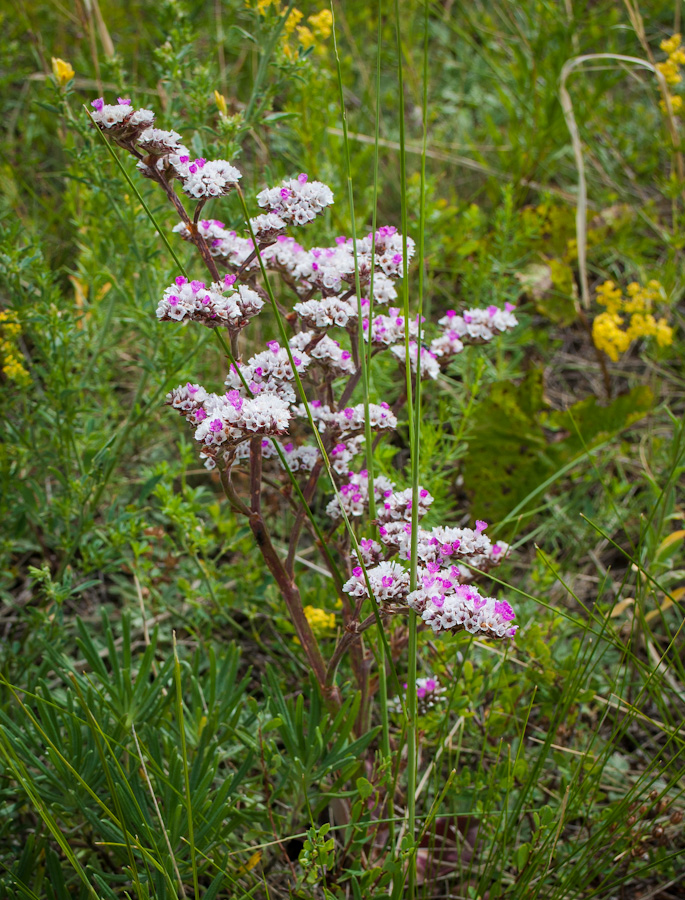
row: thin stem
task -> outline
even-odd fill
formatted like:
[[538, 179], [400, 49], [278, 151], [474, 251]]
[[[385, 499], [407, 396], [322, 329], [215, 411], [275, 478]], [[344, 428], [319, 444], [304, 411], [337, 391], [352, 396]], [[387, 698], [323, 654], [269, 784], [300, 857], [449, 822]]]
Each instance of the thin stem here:
[[[350, 377], [345, 387], [338, 403], [338, 410], [344, 409], [359, 381], [362, 373], [361, 369], [357, 369]], [[372, 496], [372, 483], [371, 468], [369, 467], [369, 495], [370, 501]], [[370, 517], [375, 519], [375, 506], [370, 508]]]
[[[403, 67], [403, 54], [399, 0], [395, 0], [396, 34], [398, 65], [401, 209], [403, 243], [403, 287], [405, 339], [406, 398], [412, 473], [412, 544], [410, 578], [410, 589], [414, 590], [416, 586], [416, 542], [418, 530], [418, 445], [414, 419], [411, 360], [407, 239], [408, 216], [407, 209], [407, 193]], [[410, 848], [407, 866], [407, 899], [411, 900], [415, 897], [416, 857], [413, 846], [416, 835], [416, 793], [417, 771], [417, 704], [416, 683], [417, 661], [417, 624], [416, 615], [409, 618], [407, 689], [408, 732], [407, 737], [407, 825]], [[417, 392], [420, 384], [420, 335], [416, 343], [417, 358], [416, 367]], [[416, 420], [421, 419], [417, 409]], [[424, 130], [426, 112], [424, 107]], [[418, 322], [420, 329], [420, 316]]]
[[238, 495], [232, 483], [230, 475], [230, 464], [223, 468], [219, 469], [220, 475], [220, 481], [225, 494], [231, 505], [235, 511], [239, 512], [248, 517], [251, 515], [251, 511]]
[[354, 628], [350, 627], [339, 641], [330, 658], [326, 675], [326, 681], [332, 685], [338, 665], [346, 650], [358, 640], [365, 631], [376, 623], [376, 616], [372, 614], [366, 618], [363, 622], [354, 624]]
[[183, 701], [180, 663], [177, 651], [176, 636], [174, 631], [173, 635], [174, 677], [176, 691], [176, 710], [178, 721], [185, 790], [184, 797], [185, 801], [192, 870], [195, 900], [199, 900], [199, 884], [194, 833], [193, 813], [191, 796], [190, 777], [190, 772], [187, 753], [186, 739], [183, 710]]
[[251, 507], [252, 514], [261, 516], [261, 486], [262, 464], [262, 440], [261, 436], [255, 436], [250, 441], [250, 485]]

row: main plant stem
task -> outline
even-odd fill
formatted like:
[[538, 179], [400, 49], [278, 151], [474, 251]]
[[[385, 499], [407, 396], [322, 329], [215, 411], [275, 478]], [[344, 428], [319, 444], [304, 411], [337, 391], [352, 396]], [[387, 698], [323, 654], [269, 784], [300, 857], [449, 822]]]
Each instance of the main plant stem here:
[[276, 582], [287, 607], [292, 622], [311, 669], [329, 706], [336, 710], [341, 704], [340, 694], [336, 686], [332, 684], [326, 685], [326, 666], [315, 637], [305, 615], [299, 591], [293, 577], [287, 572], [284, 564], [275, 549], [261, 512], [261, 483], [262, 461], [261, 436], [256, 436], [250, 440], [250, 502], [249, 525], [264, 560]]

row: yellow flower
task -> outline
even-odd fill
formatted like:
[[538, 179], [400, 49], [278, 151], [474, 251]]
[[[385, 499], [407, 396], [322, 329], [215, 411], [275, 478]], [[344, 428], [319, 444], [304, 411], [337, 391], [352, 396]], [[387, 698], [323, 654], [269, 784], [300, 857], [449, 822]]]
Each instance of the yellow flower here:
[[611, 313], [617, 313], [620, 308], [622, 299], [622, 293], [620, 289], [615, 286], [614, 282], [609, 280], [600, 285], [596, 289], [596, 299], [599, 304], [607, 307], [607, 311]]
[[297, 26], [297, 35], [299, 44], [306, 50], [316, 44], [316, 38], [311, 30], [305, 26]]
[[671, 38], [663, 40], [660, 44], [660, 49], [669, 55], [675, 52], [679, 48], [681, 41], [681, 34], [677, 33], [671, 36]]
[[228, 112], [227, 107], [227, 101], [224, 95], [219, 92], [220, 91], [214, 90], [214, 97], [216, 105], [219, 111], [222, 116], [227, 116]]
[[662, 347], [669, 346], [673, 343], [673, 329], [669, 326], [664, 318], [658, 320], [656, 325], [655, 336], [658, 346]]
[[315, 636], [320, 637], [325, 636], [329, 631], [335, 627], [335, 614], [326, 612], [326, 611], [316, 607], [309, 605], [304, 607], [304, 613]]
[[620, 329], [623, 319], [615, 314], [606, 312], [599, 315], [594, 319], [592, 333], [595, 346], [606, 353], [613, 362], [617, 362], [621, 354], [627, 350], [630, 344], [630, 340], [625, 332]]
[[[606, 353], [615, 362], [637, 339], [654, 337], [660, 347], [672, 344], [673, 330], [663, 318], [657, 322], [651, 310], [655, 304], [665, 299], [663, 288], [660, 282], [652, 279], [644, 287], [637, 282], [632, 282], [627, 286], [625, 299], [613, 282], [608, 281], [597, 288], [597, 303], [606, 306], [606, 310], [594, 319], [592, 333], [595, 346]], [[624, 323], [626, 314], [631, 316], [625, 330], [621, 327]]]
[[63, 87], [73, 78], [75, 74], [74, 70], [70, 64], [59, 58], [52, 57], [52, 69], [53, 75], [58, 85]]
[[319, 13], [309, 16], [307, 20], [317, 37], [324, 39], [328, 38], [331, 34], [332, 30], [333, 18], [331, 11], [327, 9], [323, 9]]
[[18, 349], [15, 345], [16, 339], [21, 334], [21, 326], [17, 323], [11, 321], [8, 313], [0, 310], [0, 359], [3, 374], [9, 379], [19, 384], [27, 384], [31, 381], [29, 374], [23, 364]]
[[292, 34], [296, 27], [303, 17], [303, 13], [296, 8], [293, 8], [288, 16], [284, 25], [283, 32], [286, 38]]
[[679, 72], [677, 64], [670, 59], [663, 62], [657, 63], [656, 67], [663, 76], [668, 85], [674, 85], [678, 84], [682, 81], [682, 77]]
[[[682, 111], [683, 105], [683, 98], [679, 95], [669, 95], [672, 112], [676, 115]], [[665, 113], [667, 112], [666, 102], [662, 99], [659, 104], [661, 111]]]
[[278, 0], [257, 0], [257, 9], [260, 15], [266, 16], [266, 10]]

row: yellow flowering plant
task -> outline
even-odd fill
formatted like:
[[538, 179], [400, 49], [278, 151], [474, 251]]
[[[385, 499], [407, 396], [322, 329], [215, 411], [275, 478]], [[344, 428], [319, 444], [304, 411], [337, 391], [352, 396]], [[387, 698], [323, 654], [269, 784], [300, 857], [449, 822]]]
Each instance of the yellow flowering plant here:
[[[315, 638], [319, 639], [332, 636], [334, 630], [336, 625], [336, 617], [334, 613], [329, 613], [322, 609], [311, 605], [306, 605], [303, 609], [304, 614]], [[300, 639], [296, 635], [293, 639], [295, 643], [300, 644]]]
[[330, 634], [335, 627], [336, 621], [335, 613], [329, 613], [322, 609], [311, 605], [304, 606], [304, 613], [310, 626], [316, 637], [324, 637]]
[[[281, 39], [281, 50], [286, 59], [294, 62], [304, 57], [305, 53], [311, 48], [320, 53], [323, 49], [323, 42], [330, 37], [332, 30], [333, 18], [330, 10], [324, 9], [305, 18], [304, 13], [294, 6], [290, 11], [284, 24]], [[282, 17], [287, 13], [287, 6], [283, 6], [278, 0], [257, 0], [256, 9], [261, 16], [266, 17], [270, 12]]]
[[[662, 74], [667, 85], [673, 87], [681, 83], [682, 79], [680, 68], [685, 62], [685, 49], [681, 44], [681, 34], [677, 33], [660, 43], [660, 49], [667, 54], [667, 59], [656, 64], [657, 70]], [[681, 95], [669, 92], [668, 96], [673, 114], [679, 114], [683, 108], [683, 99]], [[660, 106], [662, 112], [667, 113], [666, 99], [661, 99]]]
[[23, 363], [17, 343], [18, 338], [21, 333], [21, 326], [12, 320], [9, 314], [5, 311], [0, 311], [0, 365], [4, 376], [9, 380], [19, 385], [27, 385], [30, 381], [30, 376]]
[[614, 363], [622, 356], [634, 342], [642, 338], [654, 338], [658, 346], [663, 347], [671, 345], [673, 340], [673, 331], [664, 317], [657, 319], [653, 312], [658, 305], [663, 304], [665, 299], [664, 289], [658, 280], [650, 280], [645, 287], [634, 281], [627, 286], [625, 293], [614, 282], [609, 280], [596, 287], [596, 300], [599, 305], [605, 307], [605, 311], [598, 314], [593, 321], [592, 332], [593, 340], [596, 347], [607, 354]]

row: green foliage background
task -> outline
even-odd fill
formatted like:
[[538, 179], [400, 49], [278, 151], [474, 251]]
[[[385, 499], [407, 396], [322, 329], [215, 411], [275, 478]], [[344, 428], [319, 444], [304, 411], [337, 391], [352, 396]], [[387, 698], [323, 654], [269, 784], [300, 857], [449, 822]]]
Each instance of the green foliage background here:
[[[346, 700], [340, 715], [330, 718], [311, 684], [282, 602], [243, 524], [234, 517], [163, 399], [169, 388], [187, 380], [219, 384], [225, 363], [209, 333], [158, 325], [157, 299], [177, 270], [173, 259], [80, 107], [102, 93], [154, 108], [160, 126], [180, 130], [196, 154], [237, 160], [249, 203], [260, 188], [301, 170], [332, 185], [337, 202], [306, 239], [322, 246], [350, 230], [333, 41], [284, 56], [274, 6], [262, 13], [239, 1], [47, 4], [34, 0], [1, 8], [0, 307], [22, 326], [17, 346], [31, 379], [23, 386], [0, 375], [0, 896], [17, 899], [286, 897], [344, 897], [402, 897], [401, 869], [411, 846], [378, 817], [379, 799], [403, 782], [402, 721], [394, 721], [392, 755], [379, 752], [377, 714], [358, 728], [359, 703], [343, 665], [339, 678]], [[434, 321], [451, 309], [516, 302], [521, 327], [484, 352], [470, 348], [423, 398], [421, 482], [437, 498], [427, 524], [485, 519], [515, 550], [492, 587], [515, 602], [521, 631], [510, 650], [420, 633], [420, 674], [436, 673], [447, 688], [446, 703], [421, 719], [419, 889], [427, 896], [572, 898], [682, 895], [685, 673], [683, 634], [683, 193], [654, 78], [609, 61], [577, 72], [568, 80], [584, 151], [590, 204], [587, 231], [590, 283], [660, 280], [676, 338], [668, 349], [640, 343], [615, 365], [597, 357], [586, 326], [597, 310], [579, 307], [574, 203], [578, 175], [558, 93], [562, 65], [583, 53], [646, 54], [626, 9], [618, 3], [430, 3], [425, 308]], [[412, 236], [417, 237], [421, 162], [423, 5], [404, 0], [401, 19], [409, 182], [406, 198], [399, 189], [399, 126], [394, 8], [381, 4], [379, 224], [398, 224], [404, 199]], [[333, 3], [349, 127], [357, 231], [368, 230], [372, 217], [377, 9], [364, 2]], [[653, 1], [641, 9], [648, 45], [660, 60], [659, 41], [679, 29], [680, 6]], [[409, 483], [408, 439], [401, 428], [397, 440], [378, 448], [377, 468]], [[326, 578], [302, 565], [298, 575], [305, 603], [337, 612]], [[400, 390], [396, 369], [380, 364], [372, 371], [371, 400], [396, 399]], [[152, 185], [132, 177], [169, 239], [175, 220]], [[77, 77], [61, 92], [50, 75], [52, 56], [70, 61]], [[226, 200], [212, 210], [233, 228], [242, 225], [238, 203]], [[277, 333], [265, 314], [249, 332], [256, 346]], [[398, 671], [406, 671], [402, 624], [394, 634]], [[227, 116], [218, 113], [215, 89], [227, 98]], [[185, 263], [189, 248], [171, 244]], [[305, 17], [321, 8], [302, 2]]]

